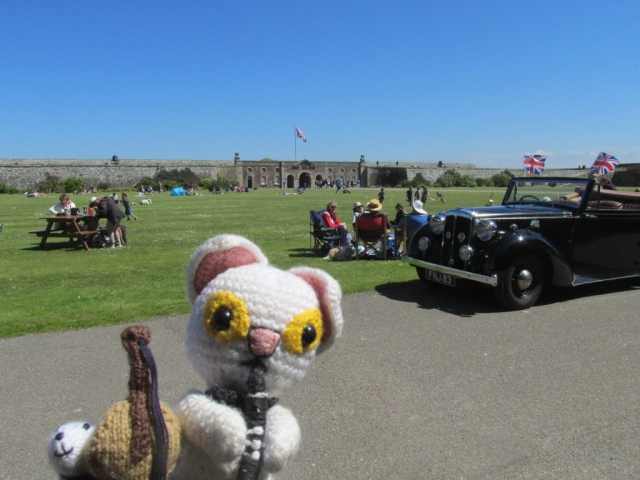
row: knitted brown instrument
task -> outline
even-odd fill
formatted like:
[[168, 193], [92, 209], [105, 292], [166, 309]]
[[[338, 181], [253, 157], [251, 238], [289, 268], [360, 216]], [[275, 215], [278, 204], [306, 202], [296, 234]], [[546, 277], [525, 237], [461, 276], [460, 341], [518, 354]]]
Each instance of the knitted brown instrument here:
[[121, 335], [122, 342], [129, 355], [130, 368], [129, 391], [129, 398], [112, 406], [90, 440], [86, 455], [87, 464], [92, 475], [100, 480], [164, 480], [175, 466], [180, 450], [180, 430], [179, 421], [171, 409], [159, 401], [157, 373], [155, 362], [148, 346], [152, 335], [146, 326], [134, 326], [124, 330]]

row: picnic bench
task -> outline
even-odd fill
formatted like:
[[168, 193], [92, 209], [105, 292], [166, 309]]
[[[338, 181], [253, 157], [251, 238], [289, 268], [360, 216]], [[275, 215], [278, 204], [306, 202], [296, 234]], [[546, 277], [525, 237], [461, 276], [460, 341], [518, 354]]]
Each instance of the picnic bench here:
[[[86, 240], [99, 232], [97, 218], [92, 216], [80, 215], [72, 215], [70, 216], [61, 216], [43, 217], [47, 222], [47, 227], [43, 230], [35, 230], [28, 232], [42, 239], [39, 247], [44, 249], [49, 238], [66, 238], [72, 241], [75, 239], [84, 246], [84, 250], [90, 250]], [[80, 228], [79, 221], [90, 224], [90, 227], [84, 230]]]

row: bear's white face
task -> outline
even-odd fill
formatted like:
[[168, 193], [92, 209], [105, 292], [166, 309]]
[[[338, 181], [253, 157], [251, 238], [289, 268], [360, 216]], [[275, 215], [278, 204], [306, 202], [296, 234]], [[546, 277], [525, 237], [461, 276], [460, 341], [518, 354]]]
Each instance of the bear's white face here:
[[194, 303], [187, 330], [186, 346], [190, 360], [209, 389], [215, 386], [233, 389], [245, 395], [247, 388], [246, 384], [252, 363], [258, 361], [267, 369], [264, 375], [266, 392], [275, 397], [290, 389], [303, 378], [310, 363], [315, 356], [317, 347], [323, 334], [323, 323], [317, 296], [309, 284], [294, 274], [265, 265], [251, 264], [228, 270], [214, 278], [200, 293]]
[[48, 452], [50, 461], [56, 472], [63, 476], [68, 477], [79, 476], [88, 471], [87, 466], [84, 460], [84, 450], [95, 429], [95, 425], [85, 422], [71, 422], [58, 427], [49, 440], [48, 445]]

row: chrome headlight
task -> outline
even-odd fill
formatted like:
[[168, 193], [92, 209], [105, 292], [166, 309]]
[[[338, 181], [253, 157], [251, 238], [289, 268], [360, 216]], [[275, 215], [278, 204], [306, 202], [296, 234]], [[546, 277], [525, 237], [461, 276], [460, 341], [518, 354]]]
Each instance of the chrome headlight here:
[[491, 239], [497, 230], [497, 225], [494, 221], [490, 220], [480, 220], [477, 224], [475, 229], [475, 233], [478, 238], [482, 241], [487, 241]]
[[460, 247], [459, 252], [459, 256], [461, 260], [466, 262], [467, 261], [472, 257], [474, 252], [473, 248], [468, 245], [464, 245]]
[[436, 235], [439, 235], [443, 233], [445, 222], [445, 217], [442, 215], [433, 215], [430, 221], [430, 228], [432, 232]]
[[421, 237], [418, 241], [418, 246], [419, 250], [423, 252], [428, 249], [429, 246], [431, 242], [430, 242], [429, 238], [425, 237]]

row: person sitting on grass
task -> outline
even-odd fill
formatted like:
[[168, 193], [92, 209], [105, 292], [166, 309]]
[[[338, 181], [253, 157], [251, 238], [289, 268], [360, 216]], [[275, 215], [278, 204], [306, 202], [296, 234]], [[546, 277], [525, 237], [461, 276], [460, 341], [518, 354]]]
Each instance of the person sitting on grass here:
[[110, 248], [122, 247], [122, 242], [120, 236], [117, 231], [124, 214], [120, 208], [112, 201], [110, 197], [106, 196], [102, 197], [91, 197], [89, 207], [95, 208], [97, 218], [107, 218], [107, 230], [110, 241]]

